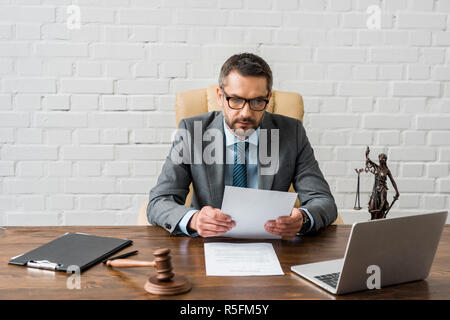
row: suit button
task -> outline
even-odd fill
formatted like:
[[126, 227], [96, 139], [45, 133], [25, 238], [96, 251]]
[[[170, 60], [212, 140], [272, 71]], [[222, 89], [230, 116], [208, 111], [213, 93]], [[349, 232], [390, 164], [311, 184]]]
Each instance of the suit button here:
[[165, 225], [166, 229], [171, 229], [171, 225], [167, 223]]

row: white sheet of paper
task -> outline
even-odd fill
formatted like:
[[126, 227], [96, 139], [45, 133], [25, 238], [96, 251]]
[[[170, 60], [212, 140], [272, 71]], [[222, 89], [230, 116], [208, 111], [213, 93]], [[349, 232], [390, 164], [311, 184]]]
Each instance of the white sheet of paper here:
[[275, 251], [271, 243], [233, 243], [213, 242], [204, 244], [206, 271], [206, 276], [252, 276], [275, 275], [284, 275]]
[[230, 215], [236, 223], [235, 227], [221, 236], [225, 237], [244, 238], [271, 239], [279, 239], [282, 237], [267, 232], [264, 228], [265, 223], [269, 220], [274, 220], [281, 216], [289, 216], [294, 206], [297, 195], [296, 193], [265, 190], [229, 186], [225, 186], [224, 194], [221, 211], [226, 214]]

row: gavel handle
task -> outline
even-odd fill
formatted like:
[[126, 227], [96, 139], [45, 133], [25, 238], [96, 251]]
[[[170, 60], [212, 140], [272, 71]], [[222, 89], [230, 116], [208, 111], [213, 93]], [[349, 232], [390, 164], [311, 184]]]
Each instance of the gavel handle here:
[[118, 259], [114, 260], [108, 260], [106, 263], [107, 266], [115, 267], [119, 268], [140, 267], [156, 267], [156, 265], [155, 261], [143, 261], [127, 259]]

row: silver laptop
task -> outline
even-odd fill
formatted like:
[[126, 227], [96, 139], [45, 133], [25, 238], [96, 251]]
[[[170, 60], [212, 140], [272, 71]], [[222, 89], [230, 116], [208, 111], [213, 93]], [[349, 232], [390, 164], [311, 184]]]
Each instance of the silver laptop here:
[[403, 217], [375, 220], [353, 224], [345, 254], [343, 259], [325, 261], [321, 262], [292, 266], [291, 270], [310, 281], [334, 294], [341, 294], [381, 287], [424, 279], [428, 276], [447, 217], [447, 211]]

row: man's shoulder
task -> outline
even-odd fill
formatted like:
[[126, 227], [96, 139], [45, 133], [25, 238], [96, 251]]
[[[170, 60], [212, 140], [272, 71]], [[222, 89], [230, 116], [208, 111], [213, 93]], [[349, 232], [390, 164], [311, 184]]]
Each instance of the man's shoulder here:
[[302, 122], [298, 119], [283, 115], [274, 113], [267, 112], [265, 116], [265, 117], [269, 118], [267, 120], [271, 121], [274, 127], [277, 128], [292, 128], [298, 126], [303, 126]]

